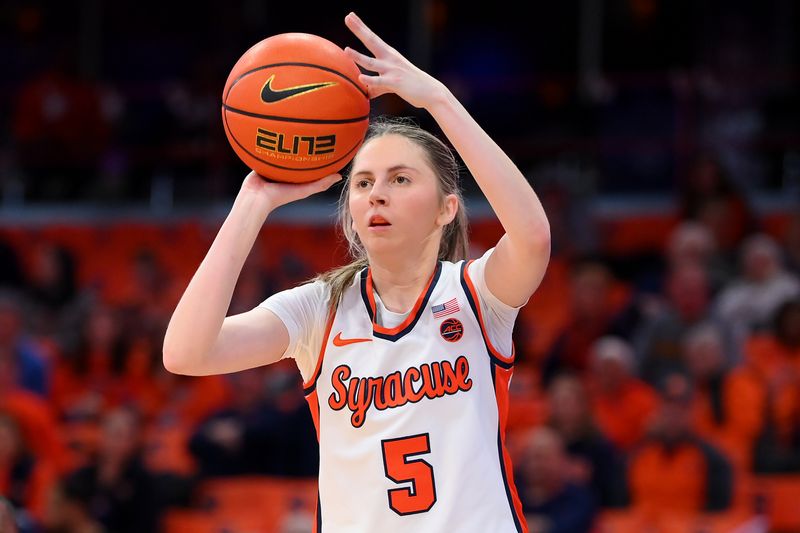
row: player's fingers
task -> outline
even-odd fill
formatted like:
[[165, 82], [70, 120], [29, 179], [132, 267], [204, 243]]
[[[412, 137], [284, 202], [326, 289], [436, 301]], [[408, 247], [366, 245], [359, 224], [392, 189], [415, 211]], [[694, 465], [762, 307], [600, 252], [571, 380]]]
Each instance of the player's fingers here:
[[298, 192], [301, 198], [307, 197], [326, 190], [336, 183], [342, 180], [341, 174], [335, 173], [314, 181], [302, 185], [302, 190]]
[[328, 189], [334, 184], [341, 181], [342, 177], [340, 173], [334, 173], [314, 182], [317, 186], [318, 191], [322, 191]]
[[384, 52], [392, 50], [383, 40], [368, 27], [358, 16], [351, 12], [345, 18], [345, 22], [348, 27], [375, 56], [379, 56]]
[[392, 92], [392, 90], [386, 82], [384, 77], [380, 76], [370, 76], [361, 74], [363, 75], [359, 75], [359, 81], [367, 87], [370, 99], [372, 99], [388, 92]]
[[380, 72], [384, 66], [380, 60], [361, 53], [349, 47], [345, 47], [345, 52], [353, 61], [367, 70], [374, 72]]

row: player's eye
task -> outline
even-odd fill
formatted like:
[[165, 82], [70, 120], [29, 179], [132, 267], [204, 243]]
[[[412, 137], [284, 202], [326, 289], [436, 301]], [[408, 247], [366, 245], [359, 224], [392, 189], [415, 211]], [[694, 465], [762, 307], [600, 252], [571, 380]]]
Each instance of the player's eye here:
[[358, 180], [356, 183], [356, 187], [359, 188], [366, 188], [369, 184], [370, 183], [369, 180], [363, 179], [362, 180]]
[[411, 180], [407, 177], [402, 175], [399, 175], [395, 177], [395, 181], [402, 184], [405, 183], [409, 183], [410, 181]]

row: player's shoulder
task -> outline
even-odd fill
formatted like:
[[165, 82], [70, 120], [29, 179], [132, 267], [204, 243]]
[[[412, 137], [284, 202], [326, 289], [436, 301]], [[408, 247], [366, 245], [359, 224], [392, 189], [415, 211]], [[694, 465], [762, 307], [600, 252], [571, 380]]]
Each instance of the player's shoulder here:
[[469, 258], [456, 261], [442, 261], [442, 273], [444, 273], [462, 276], [462, 270], [466, 270], [467, 275], [472, 275], [478, 269], [482, 268], [488, 258], [491, 254], [494, 248], [493, 247], [485, 250], [478, 249], [473, 251]]

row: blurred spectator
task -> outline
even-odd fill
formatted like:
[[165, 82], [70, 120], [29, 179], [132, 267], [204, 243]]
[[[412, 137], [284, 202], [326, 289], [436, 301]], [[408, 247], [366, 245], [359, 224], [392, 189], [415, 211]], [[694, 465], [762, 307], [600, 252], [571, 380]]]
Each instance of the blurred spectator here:
[[681, 182], [679, 211], [681, 218], [698, 221], [710, 228], [722, 254], [732, 261], [737, 245], [754, 227], [754, 217], [744, 194], [739, 191], [715, 157], [707, 153], [697, 154], [689, 166], [688, 172]]
[[549, 426], [556, 430], [564, 442], [568, 456], [568, 465], [571, 471], [571, 479], [587, 484], [594, 490], [596, 500], [601, 507], [622, 507], [626, 502], [623, 465], [617, 451], [595, 425], [585, 389], [581, 381], [576, 377], [564, 374], [556, 377], [550, 385], [549, 396]]
[[694, 328], [688, 332], [684, 341], [684, 355], [688, 371], [693, 382], [694, 394], [692, 403], [693, 425], [698, 434], [725, 452], [739, 471], [748, 471], [751, 467], [753, 444], [763, 425], [766, 400], [763, 387], [754, 372], [746, 364], [730, 369], [725, 366], [726, 359], [721, 333], [712, 325], [704, 324]]
[[708, 227], [695, 221], [682, 221], [670, 234], [666, 252], [667, 263], [671, 268], [684, 263], [692, 263], [702, 266], [708, 275], [712, 294], [716, 294], [732, 277], [734, 273], [731, 267], [717, 252], [715, 239]]
[[709, 283], [707, 273], [702, 266], [689, 262], [684, 262], [671, 267], [666, 283], [665, 292], [666, 301], [661, 309], [640, 325], [634, 337], [634, 343], [637, 355], [641, 362], [640, 367], [641, 377], [652, 384], [657, 384], [666, 373], [684, 370], [681, 341], [688, 329], [703, 322], [714, 321], [723, 333], [725, 342], [725, 355], [731, 358], [725, 363], [729, 365], [735, 364], [739, 359], [738, 351], [734, 349], [733, 340], [727, 326], [711, 315]]
[[156, 531], [158, 512], [157, 489], [154, 476], [143, 466], [141, 445], [142, 427], [136, 413], [129, 409], [121, 408], [109, 412], [103, 420], [103, 430], [97, 456], [92, 463], [70, 474], [65, 481], [66, 486], [81, 486], [88, 500], [91, 516], [110, 531], [122, 533], [128, 532], [135, 533], [147, 531]]
[[249, 473], [283, 476], [315, 476], [318, 468], [318, 455], [315, 431], [308, 407], [302, 396], [301, 388], [294, 377], [296, 373], [283, 365], [275, 368], [257, 368], [228, 375], [231, 384], [232, 402], [203, 422], [191, 438], [189, 448], [197, 460], [201, 476], [225, 476]]
[[37, 335], [51, 337], [61, 332], [62, 322], [62, 315], [75, 301], [77, 294], [76, 265], [73, 257], [66, 247], [44, 243], [37, 246], [34, 250], [31, 266], [27, 273], [27, 294], [33, 308], [32, 316], [36, 319], [32, 329]]
[[79, 337], [73, 349], [60, 358], [54, 375], [51, 399], [60, 416], [69, 420], [97, 420], [107, 408], [121, 402], [121, 381], [126, 368], [126, 362], [129, 346], [123, 337], [115, 311], [108, 307], [94, 306], [80, 327]]
[[146, 409], [147, 414], [157, 426], [173, 427], [177, 425], [185, 427], [194, 427], [211, 414], [227, 405], [230, 400], [230, 385], [223, 376], [217, 375], [198, 377], [180, 375], [169, 372], [161, 365], [157, 365], [153, 379], [155, 387], [154, 393], [149, 399]]
[[615, 315], [609, 310], [612, 300], [611, 296], [612, 274], [604, 264], [595, 260], [584, 260], [575, 265], [571, 278], [570, 295], [571, 307], [569, 315], [569, 321], [558, 334], [546, 357], [543, 373], [543, 378], [545, 385], [557, 374], [563, 372], [583, 375], [589, 365], [589, 353], [592, 343], [598, 338], [609, 333]]
[[275, 434], [276, 421], [269, 411], [265, 398], [266, 386], [264, 369], [260, 367], [225, 376], [229, 380], [232, 399], [230, 405], [216, 412], [201, 423], [188, 443], [189, 449], [197, 461], [199, 473], [202, 477], [229, 476], [264, 470], [264, 465], [269, 459], [276, 460], [273, 437], [281, 438]]
[[56, 479], [57, 474], [53, 465], [44, 457], [36, 457], [30, 453], [28, 444], [24, 439], [18, 422], [7, 413], [0, 412], [0, 494], [4, 495], [17, 509], [17, 521], [21, 524], [39, 524], [44, 516], [48, 495]]
[[176, 288], [170, 275], [164, 266], [163, 259], [154, 250], [147, 248], [141, 248], [133, 258], [133, 274], [124, 286], [118, 302], [114, 302], [122, 312], [122, 329], [130, 335], [146, 334], [151, 331], [159, 329], [167, 324], [179, 296], [176, 292]]
[[257, 249], [250, 253], [243, 267], [236, 284], [229, 308], [228, 315], [232, 315], [242, 313], [250, 310], [259, 305], [263, 300], [265, 294], [271, 294], [275, 292], [271, 279], [267, 274], [261, 263], [261, 255]]
[[643, 438], [649, 421], [658, 407], [658, 396], [651, 386], [636, 377], [634, 357], [632, 347], [621, 338], [607, 336], [596, 341], [591, 350], [592, 366], [589, 376], [591, 404], [596, 419], [601, 430], [619, 450], [627, 452]]
[[88, 185], [94, 183], [96, 172], [96, 162], [105, 145], [108, 133], [101, 111], [99, 95], [95, 86], [80, 77], [77, 72], [76, 49], [63, 45], [52, 49], [52, 57], [48, 65], [20, 87], [13, 118], [13, 132], [21, 165], [26, 175], [30, 198], [41, 200], [61, 200], [78, 198]]
[[757, 471], [768, 472], [800, 471], [800, 298], [783, 303], [776, 313], [772, 333], [758, 335], [749, 340], [746, 349], [749, 363], [762, 381], [765, 390], [767, 419], [757, 443], [754, 460], [754, 467]]
[[649, 436], [634, 453], [629, 463], [628, 480], [632, 506], [649, 516], [689, 515], [703, 511], [717, 511], [725, 509], [729, 506], [732, 494], [732, 476], [730, 466], [725, 457], [694, 433], [691, 426], [691, 409], [692, 393], [691, 384], [685, 376], [672, 372], [664, 377], [661, 392], [663, 405], [654, 422]]
[[0, 296], [0, 360], [9, 363], [9, 367], [15, 375], [15, 382], [21, 387], [43, 396], [47, 394], [49, 387], [49, 372], [46, 358], [39, 348], [29, 339], [23, 324], [22, 305], [22, 299], [18, 293], [11, 291], [1, 291]]
[[716, 304], [719, 316], [732, 325], [737, 341], [742, 342], [752, 333], [766, 328], [778, 307], [784, 302], [800, 294], [800, 282], [797, 277], [784, 269], [779, 246], [770, 236], [760, 234], [749, 238], [743, 243], [741, 255], [741, 277], [727, 287], [719, 294]]
[[527, 437], [518, 466], [521, 475], [516, 476], [518, 489], [529, 531], [533, 533], [589, 533], [592, 529], [597, 510], [593, 494], [587, 483], [580, 481], [573, 481], [570, 477], [567, 457], [562, 440], [555, 430], [545, 427], [540, 427], [532, 430]]
[[308, 404], [305, 399], [300, 378], [295, 366], [286, 361], [282, 364], [272, 365], [267, 368], [266, 393], [267, 404], [276, 421], [272, 440], [277, 449], [274, 457], [266, 458], [268, 462], [266, 474], [285, 476], [312, 477], [318, 475], [319, 451], [316, 430]]
[[92, 481], [85, 477], [73, 476], [59, 482], [51, 493], [45, 520], [45, 533], [106, 533], [106, 528], [92, 516], [89, 508], [92, 497]]
[[7, 413], [19, 423], [23, 438], [26, 442], [29, 450], [34, 456], [45, 458], [60, 470], [66, 464], [66, 452], [64, 444], [58, 431], [57, 421], [50, 406], [41, 396], [19, 387], [14, 383], [13, 374], [9, 369], [9, 363], [0, 361], [0, 411]]

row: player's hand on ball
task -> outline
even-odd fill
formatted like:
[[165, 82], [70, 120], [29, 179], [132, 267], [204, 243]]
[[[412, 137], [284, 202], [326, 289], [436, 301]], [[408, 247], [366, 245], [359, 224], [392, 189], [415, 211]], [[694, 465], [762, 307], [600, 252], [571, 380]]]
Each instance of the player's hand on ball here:
[[370, 99], [388, 93], [395, 93], [412, 105], [419, 108], [429, 108], [442, 93], [443, 84], [417, 67], [396, 50], [387, 44], [377, 35], [353, 12], [344, 17], [346, 25], [374, 56], [374, 58], [347, 47], [344, 51], [352, 60], [365, 69], [377, 75], [360, 75], [359, 80], [367, 86]]
[[311, 195], [325, 190], [341, 180], [342, 176], [338, 173], [332, 174], [318, 180], [302, 184], [284, 183], [269, 181], [252, 170], [245, 178], [241, 188], [242, 192], [255, 194], [265, 199], [268, 203], [271, 209], [305, 198]]

